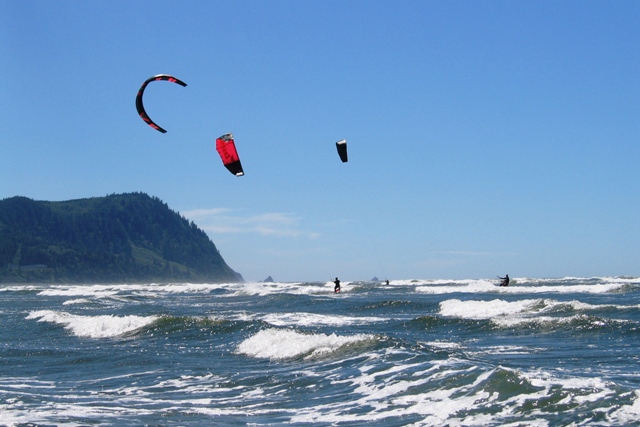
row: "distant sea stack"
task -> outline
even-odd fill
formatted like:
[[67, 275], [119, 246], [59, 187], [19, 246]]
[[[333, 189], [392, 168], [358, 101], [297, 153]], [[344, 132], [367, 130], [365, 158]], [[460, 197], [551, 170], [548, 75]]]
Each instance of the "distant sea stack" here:
[[203, 231], [163, 203], [160, 199], [140, 192], [59, 202], [37, 201], [21, 196], [0, 200], [0, 283], [53, 282], [57, 283], [176, 282], [206, 283], [243, 282], [242, 276], [230, 268], [219, 253], [215, 245]]

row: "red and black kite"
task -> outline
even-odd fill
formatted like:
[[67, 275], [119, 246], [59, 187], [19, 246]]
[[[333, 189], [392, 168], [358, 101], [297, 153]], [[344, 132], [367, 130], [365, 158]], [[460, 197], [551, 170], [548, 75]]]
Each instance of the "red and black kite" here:
[[149, 117], [145, 111], [142, 98], [143, 98], [143, 94], [147, 86], [150, 82], [163, 80], [178, 84], [184, 87], [186, 86], [186, 83], [172, 76], [165, 74], [160, 74], [155, 76], [151, 77], [144, 82], [140, 88], [136, 97], [136, 107], [137, 111], [140, 116], [148, 125], [157, 130], [163, 133], [166, 133], [166, 130], [162, 128], [153, 122]]
[[216, 139], [216, 149], [220, 156], [225, 167], [233, 174], [237, 176], [243, 176], [244, 174], [240, 160], [237, 152], [232, 134], [228, 133]]

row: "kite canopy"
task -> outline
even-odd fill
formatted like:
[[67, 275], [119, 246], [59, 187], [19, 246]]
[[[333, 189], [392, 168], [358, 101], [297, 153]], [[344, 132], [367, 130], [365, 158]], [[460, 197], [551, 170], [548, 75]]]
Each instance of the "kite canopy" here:
[[233, 174], [237, 176], [243, 176], [244, 174], [240, 160], [237, 152], [232, 134], [228, 133], [216, 139], [216, 149], [220, 156], [225, 167]]
[[178, 84], [184, 87], [187, 86], [184, 82], [172, 76], [165, 74], [160, 74], [149, 78], [144, 82], [140, 88], [136, 97], [136, 107], [137, 111], [140, 116], [148, 125], [157, 130], [163, 133], [166, 133], [166, 130], [162, 128], [153, 122], [149, 117], [146, 112], [144, 108], [143, 101], [143, 94], [147, 86], [150, 82], [163, 80]]
[[343, 163], [348, 161], [347, 150], [347, 143], [345, 139], [336, 142], [337, 151]]

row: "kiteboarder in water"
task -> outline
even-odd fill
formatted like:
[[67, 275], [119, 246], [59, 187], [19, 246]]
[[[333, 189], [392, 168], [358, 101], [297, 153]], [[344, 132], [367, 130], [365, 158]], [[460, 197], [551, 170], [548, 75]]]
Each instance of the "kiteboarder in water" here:
[[502, 280], [499, 286], [508, 286], [508, 285], [510, 281], [508, 274], [504, 277], [499, 277], [498, 275], [498, 278]]
[[336, 277], [334, 281], [335, 287], [334, 286], [334, 291], [335, 293], [339, 293], [341, 289], [340, 288], [340, 280]]

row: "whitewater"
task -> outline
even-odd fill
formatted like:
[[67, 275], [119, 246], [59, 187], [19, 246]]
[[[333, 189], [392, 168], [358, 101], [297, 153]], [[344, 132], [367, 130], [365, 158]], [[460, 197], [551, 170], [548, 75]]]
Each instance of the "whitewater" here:
[[116, 426], [127, 425], [184, 426], [220, 425], [231, 426], [577, 426], [640, 426], [640, 277], [569, 277], [556, 279], [514, 278], [508, 287], [499, 287], [495, 280], [390, 280], [389, 286], [382, 282], [342, 282], [342, 294], [333, 294], [333, 282], [190, 284], [0, 284], [0, 426]]

